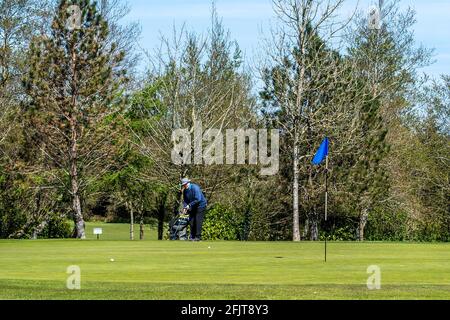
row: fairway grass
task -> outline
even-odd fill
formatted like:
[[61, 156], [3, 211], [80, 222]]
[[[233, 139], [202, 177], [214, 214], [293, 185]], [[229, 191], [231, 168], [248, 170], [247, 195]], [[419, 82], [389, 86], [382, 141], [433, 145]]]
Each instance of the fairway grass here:
[[[0, 240], [0, 299], [242, 299], [450, 299], [450, 244], [408, 243], [369, 243], [331, 242], [328, 247], [328, 262], [323, 262], [323, 242], [192, 242], [105, 240]], [[66, 289], [67, 267], [75, 264], [81, 268], [81, 290], [70, 290]], [[372, 264], [381, 268], [381, 290], [368, 290], [366, 283], [369, 276], [367, 269]]]

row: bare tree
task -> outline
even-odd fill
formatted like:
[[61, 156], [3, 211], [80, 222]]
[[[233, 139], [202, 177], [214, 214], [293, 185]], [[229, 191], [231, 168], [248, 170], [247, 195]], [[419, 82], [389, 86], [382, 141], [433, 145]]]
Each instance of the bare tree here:
[[[147, 179], [156, 181], [162, 178], [163, 183], [171, 189], [176, 198], [178, 194], [178, 182], [181, 177], [188, 175], [203, 185], [207, 198], [213, 197], [219, 186], [229, 179], [231, 167], [223, 165], [220, 161], [207, 166], [203, 159], [204, 152], [210, 151], [204, 147], [208, 130], [213, 128], [221, 131], [227, 128], [241, 128], [250, 125], [254, 118], [251, 111], [254, 102], [250, 94], [250, 80], [241, 70], [242, 56], [237, 44], [232, 42], [213, 9], [211, 30], [205, 38], [185, 31], [184, 26], [180, 31], [174, 30], [172, 38], [162, 38], [161, 47], [154, 55], [147, 54], [151, 65], [149, 80], [136, 106], [141, 114], [144, 124], [139, 130], [134, 130], [134, 142], [137, 148], [152, 161], [152, 168], [148, 173]], [[172, 158], [174, 146], [178, 141], [174, 141], [173, 132], [178, 129], [186, 129], [191, 137], [191, 150], [186, 154], [178, 154], [182, 160], [178, 164]]]

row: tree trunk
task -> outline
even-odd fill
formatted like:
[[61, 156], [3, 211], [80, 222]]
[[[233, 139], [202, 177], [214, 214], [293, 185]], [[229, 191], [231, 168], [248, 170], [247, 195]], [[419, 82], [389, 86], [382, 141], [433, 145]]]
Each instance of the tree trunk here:
[[73, 215], [75, 226], [75, 237], [81, 239], [86, 239], [85, 232], [85, 223], [82, 215], [81, 204], [79, 193], [78, 173], [77, 172], [76, 160], [72, 159], [71, 172], [72, 197], [72, 205]]
[[133, 206], [129, 206], [130, 214], [130, 240], [134, 240], [134, 217]]
[[363, 209], [360, 215], [357, 230], [357, 237], [358, 241], [364, 241], [364, 233], [365, 227], [367, 223], [368, 219], [369, 211], [368, 209]]
[[32, 233], [32, 235], [31, 239], [33, 240], [37, 240], [38, 239], [38, 235], [43, 231], [47, 224], [47, 222], [45, 219], [44, 221], [39, 224], [39, 225], [35, 227]]
[[[47, 224], [47, 219], [48, 219], [47, 215], [45, 215], [42, 222], [34, 228], [32, 234], [31, 239], [36, 240], [37, 240], [38, 236], [43, 230]], [[38, 217], [41, 209], [41, 189], [39, 189], [37, 193], [36, 205], [36, 209], [35, 216]]]
[[252, 212], [250, 207], [248, 207], [245, 212], [244, 215], [244, 216], [243, 235], [241, 240], [246, 241], [248, 241], [250, 232], [252, 216]]
[[144, 240], [144, 216], [142, 212], [140, 215], [140, 235], [139, 233], [140, 240]]
[[164, 223], [163, 218], [162, 220], [159, 216], [158, 218], [158, 240], [163, 240], [164, 227]]
[[293, 241], [300, 241], [299, 213], [299, 161], [298, 138], [297, 133], [294, 133], [295, 136], [294, 141], [294, 152], [293, 157], [294, 155], [293, 164]]
[[85, 225], [81, 210], [81, 206], [80, 199], [78, 194], [73, 195], [73, 203], [74, 219], [76, 232], [75, 236], [80, 239], [84, 239], [86, 238], [85, 231]]
[[318, 239], [318, 220], [317, 213], [314, 212], [311, 216], [310, 223], [310, 240], [313, 241], [317, 241]]
[[310, 219], [306, 218], [305, 223], [303, 227], [302, 239], [306, 239], [308, 235], [310, 227], [309, 220]]
[[[167, 196], [169, 196], [165, 193], [162, 193], [159, 198], [158, 213], [157, 211], [158, 219], [158, 240], [163, 240], [164, 234], [164, 221], [166, 214], [166, 206]], [[183, 194], [180, 194], [180, 200], [182, 195]]]
[[165, 209], [165, 203], [163, 202], [161, 202], [159, 207], [158, 210], [158, 240], [163, 240], [164, 231], [164, 227]]
[[301, 25], [299, 32], [300, 43], [298, 43], [301, 55], [299, 63], [299, 71], [296, 90], [296, 104], [294, 112], [294, 143], [293, 147], [294, 151], [293, 168], [293, 203], [294, 207], [293, 218], [293, 241], [300, 241], [301, 239], [300, 235], [299, 218], [299, 146], [300, 142], [299, 133], [299, 120], [302, 113], [302, 101], [304, 90], [305, 67], [303, 63], [303, 58], [305, 55], [305, 50], [303, 41], [304, 29]]
[[78, 159], [78, 122], [76, 117], [77, 107], [77, 75], [75, 71], [76, 59], [75, 50], [72, 53], [72, 71], [73, 75], [72, 90], [72, 99], [71, 103], [73, 108], [70, 120], [71, 140], [70, 138], [71, 147], [69, 159], [70, 159], [70, 174], [71, 180], [72, 206], [74, 216], [75, 228], [75, 237], [81, 239], [85, 239], [85, 225], [82, 213], [79, 192], [79, 180], [77, 163]]

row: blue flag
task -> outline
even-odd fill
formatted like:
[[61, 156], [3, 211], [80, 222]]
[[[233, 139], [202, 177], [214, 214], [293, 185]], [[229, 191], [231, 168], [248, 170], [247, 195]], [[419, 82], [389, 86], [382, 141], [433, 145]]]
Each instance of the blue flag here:
[[313, 165], [317, 165], [321, 164], [328, 154], [329, 142], [328, 138], [326, 137], [321, 144], [319, 148], [312, 161]]

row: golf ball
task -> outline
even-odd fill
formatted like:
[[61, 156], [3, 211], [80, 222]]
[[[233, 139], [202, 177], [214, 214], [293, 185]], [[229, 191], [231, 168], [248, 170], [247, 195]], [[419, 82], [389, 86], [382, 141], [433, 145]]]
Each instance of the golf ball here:
[[109, 260], [112, 262], [116, 261], [112, 258]]

